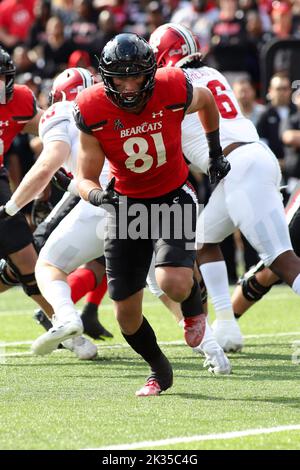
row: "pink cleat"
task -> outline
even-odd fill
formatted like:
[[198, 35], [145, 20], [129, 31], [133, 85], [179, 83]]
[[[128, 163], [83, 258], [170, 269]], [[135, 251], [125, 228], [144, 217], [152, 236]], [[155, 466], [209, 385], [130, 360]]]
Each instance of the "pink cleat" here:
[[138, 396], [157, 396], [160, 394], [161, 390], [161, 389], [158, 383], [155, 379], [151, 379], [146, 382], [146, 383], [140, 390], [136, 391], [135, 395]]
[[203, 338], [205, 332], [206, 322], [206, 316], [203, 312], [202, 314], [196, 316], [190, 317], [184, 317], [184, 334], [185, 340], [188, 345], [193, 348], [199, 346]]

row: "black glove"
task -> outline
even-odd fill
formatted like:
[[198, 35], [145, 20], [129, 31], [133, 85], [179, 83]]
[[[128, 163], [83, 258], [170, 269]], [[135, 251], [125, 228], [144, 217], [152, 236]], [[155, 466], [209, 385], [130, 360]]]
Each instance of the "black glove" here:
[[60, 190], [65, 192], [68, 191], [68, 188], [72, 179], [73, 179], [72, 175], [67, 173], [65, 169], [61, 167], [53, 176], [52, 179], [53, 184]]
[[35, 200], [34, 200], [31, 212], [31, 221], [33, 225], [38, 226], [49, 214], [52, 210], [53, 208], [52, 204], [48, 201], [44, 201], [37, 199]]
[[104, 209], [108, 209], [109, 206], [118, 207], [120, 204], [120, 200], [119, 196], [114, 190], [115, 181], [115, 177], [113, 177], [108, 184], [104, 190], [96, 189], [91, 190], [88, 196], [88, 198], [90, 203], [96, 206], [108, 206]]
[[3, 220], [10, 217], [9, 214], [8, 215], [5, 209], [5, 205], [1, 205], [0, 208], [0, 220]]
[[231, 166], [229, 162], [224, 155], [220, 152], [220, 156], [209, 157], [208, 166], [208, 172], [209, 180], [211, 184], [217, 184], [221, 180], [227, 175], [231, 168]]

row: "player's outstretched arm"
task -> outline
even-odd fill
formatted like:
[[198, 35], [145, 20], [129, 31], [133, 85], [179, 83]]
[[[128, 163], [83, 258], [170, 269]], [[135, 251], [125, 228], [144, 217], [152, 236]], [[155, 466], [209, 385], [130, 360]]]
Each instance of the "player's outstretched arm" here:
[[9, 201], [5, 204], [5, 211], [7, 215], [11, 216], [15, 214], [27, 204], [36, 198], [46, 187], [55, 173], [63, 164], [70, 152], [70, 147], [67, 143], [60, 141], [54, 141], [48, 143], [35, 163], [25, 176]]
[[97, 139], [93, 136], [80, 131], [77, 169], [77, 181], [79, 193], [84, 200], [89, 201], [89, 195], [91, 191], [96, 189], [101, 190], [101, 186], [99, 182], [99, 177], [103, 167], [105, 158], [104, 153]]
[[205, 132], [208, 144], [209, 152], [208, 173], [209, 179], [212, 184], [217, 183], [223, 178], [225, 177], [230, 170], [230, 164], [226, 158], [224, 157], [220, 142], [219, 133], [219, 112], [212, 94], [208, 88], [202, 87], [195, 87], [193, 90], [193, 99], [187, 111], [188, 115], [190, 113], [197, 112]]

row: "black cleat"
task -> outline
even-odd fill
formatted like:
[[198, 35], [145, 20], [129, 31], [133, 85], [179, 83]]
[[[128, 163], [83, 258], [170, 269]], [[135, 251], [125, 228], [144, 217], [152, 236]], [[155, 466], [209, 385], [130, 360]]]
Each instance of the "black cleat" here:
[[37, 310], [35, 310], [33, 317], [34, 320], [39, 324], [47, 331], [53, 326], [51, 322], [43, 311], [44, 310], [39, 309]]
[[84, 307], [81, 317], [82, 323], [83, 321], [84, 332], [92, 338], [94, 339], [98, 339], [102, 340], [106, 338], [113, 338], [113, 335], [99, 322], [98, 317], [98, 306], [92, 303], [87, 303]]

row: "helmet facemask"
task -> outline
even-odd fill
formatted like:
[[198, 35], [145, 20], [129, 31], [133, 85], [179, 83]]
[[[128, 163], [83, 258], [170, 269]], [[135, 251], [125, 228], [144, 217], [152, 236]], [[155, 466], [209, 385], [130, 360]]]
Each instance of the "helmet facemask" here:
[[[109, 99], [120, 108], [129, 111], [145, 105], [150, 98], [153, 92], [155, 80], [155, 75], [157, 67], [154, 55], [150, 47], [146, 41], [134, 34], [120, 34], [106, 45], [102, 53], [99, 64], [99, 70], [105, 87], [105, 91]], [[145, 77], [140, 89], [135, 92], [128, 92], [118, 91], [112, 78], [129, 77], [134, 77], [143, 76]]]
[[5, 82], [3, 87], [2, 85], [2, 91], [0, 88], [0, 104], [4, 104], [8, 102], [11, 98], [13, 94], [14, 81], [15, 81], [16, 68], [10, 56], [4, 49], [0, 48], [0, 75], [3, 75], [5, 78]]
[[[128, 74], [124, 73], [119, 75], [114, 74], [110, 76], [108, 75], [103, 79], [107, 96], [118, 106], [123, 109], [127, 110], [134, 109], [146, 103], [150, 98], [152, 94], [154, 86], [154, 77], [152, 69], [149, 73], [132, 73]], [[113, 81], [113, 77], [121, 77], [126, 75], [127, 76], [137, 77], [141, 75], [145, 77], [140, 89], [134, 92], [118, 91]]]

